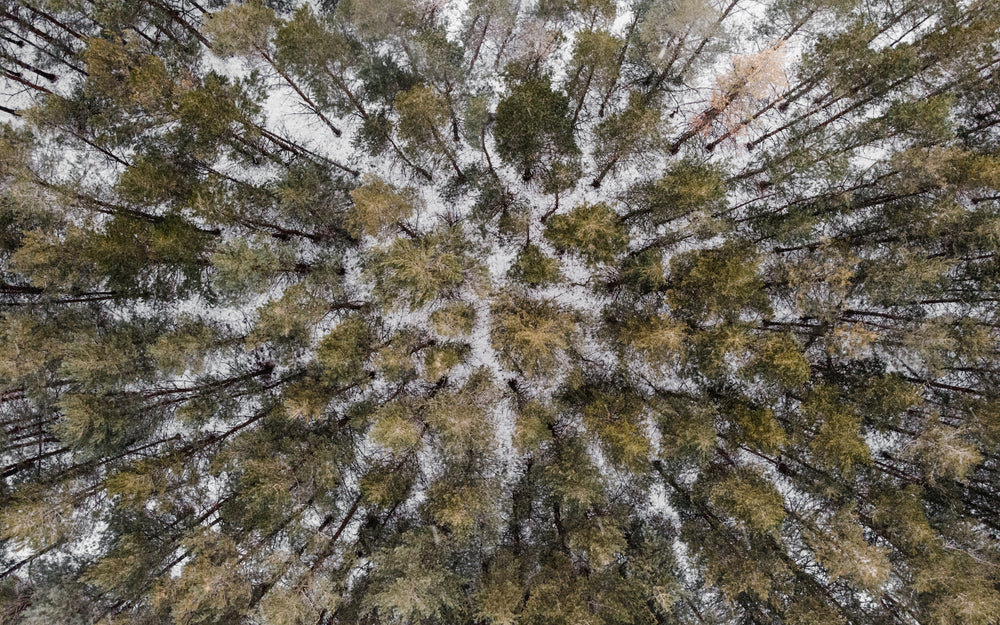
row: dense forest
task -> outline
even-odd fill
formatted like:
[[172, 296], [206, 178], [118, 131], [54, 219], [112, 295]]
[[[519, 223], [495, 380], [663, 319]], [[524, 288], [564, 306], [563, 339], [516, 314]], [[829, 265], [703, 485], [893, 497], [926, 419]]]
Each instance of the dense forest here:
[[997, 625], [1000, 610], [1000, 2], [986, 0], [0, 0], [0, 622], [15, 625], [446, 625]]

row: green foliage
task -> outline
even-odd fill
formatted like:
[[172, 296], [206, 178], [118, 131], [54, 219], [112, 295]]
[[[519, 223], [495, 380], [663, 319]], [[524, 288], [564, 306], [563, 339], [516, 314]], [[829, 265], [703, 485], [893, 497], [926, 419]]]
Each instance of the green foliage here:
[[612, 208], [605, 204], [584, 204], [576, 207], [566, 214], [553, 215], [546, 224], [545, 237], [558, 248], [571, 250], [578, 254], [590, 265], [612, 262], [616, 255], [626, 248], [627, 238], [624, 228], [618, 216]]
[[576, 315], [569, 311], [549, 301], [530, 299], [522, 295], [498, 300], [491, 311], [492, 321], [490, 334], [492, 343], [502, 361], [529, 377], [552, 374], [551, 370], [559, 364], [560, 355], [570, 348], [573, 335], [576, 328]]
[[813, 390], [802, 406], [803, 416], [815, 424], [816, 432], [809, 446], [817, 461], [821, 466], [838, 470], [847, 477], [851, 477], [859, 466], [871, 463], [871, 451], [859, 432], [860, 420], [849, 407], [840, 402], [834, 390], [827, 387], [820, 387]]
[[762, 451], [769, 453], [777, 453], [788, 440], [786, 432], [777, 421], [772, 410], [765, 408], [736, 405], [726, 409], [727, 415], [739, 429], [739, 435], [736, 440], [744, 441]]
[[359, 0], [347, 0], [337, 5], [337, 11], [364, 36], [376, 40], [388, 38], [403, 34], [410, 24], [419, 20], [419, 7], [410, 0], [391, 0], [375, 5]]
[[509, 94], [497, 105], [496, 122], [493, 134], [497, 144], [498, 153], [503, 160], [520, 171], [524, 180], [529, 180], [536, 175], [550, 170], [560, 161], [571, 162], [578, 157], [579, 151], [574, 136], [568, 98], [552, 89], [548, 79], [531, 79], [512, 86]]
[[178, 95], [175, 115], [180, 125], [179, 131], [183, 141], [183, 149], [195, 158], [214, 159], [232, 135], [234, 128], [252, 119], [259, 111], [261, 107], [241, 85], [218, 73], [210, 72], [194, 85], [189, 85]]
[[258, 317], [252, 330], [247, 337], [247, 346], [252, 348], [269, 343], [275, 350], [297, 350], [310, 343], [314, 335], [314, 331], [318, 325], [329, 312], [329, 303], [302, 284], [297, 284], [287, 288], [278, 298], [271, 298], [260, 307]]
[[0, 514], [0, 523], [3, 539], [20, 548], [40, 550], [58, 543], [71, 535], [74, 527], [72, 493], [65, 490], [61, 492], [51, 490], [43, 491], [36, 489], [22, 489], [16, 496], [8, 499], [3, 510]]
[[[389, 508], [405, 500], [413, 484], [413, 474], [405, 469], [387, 466], [376, 466], [361, 478], [359, 488], [362, 495], [368, 504], [382, 508]], [[416, 446], [407, 445], [401, 448], [407, 450]]]
[[517, 415], [514, 432], [514, 442], [519, 449], [532, 450], [553, 439], [553, 428], [556, 418], [555, 409], [538, 401], [529, 401], [519, 408]]
[[1000, 610], [998, 317], [1000, 286], [1000, 85], [996, 76], [1000, 5], [986, 0], [813, 1], [409, 0], [210, 0], [206, 2], [39, 0], [4, 4], [1, 12], [0, 209], [0, 621], [14, 625], [331, 625], [335, 623], [422, 625], [994, 624]]
[[684, 325], [669, 318], [661, 316], [652, 318], [641, 318], [632, 320], [623, 327], [620, 337], [622, 343], [628, 345], [633, 348], [641, 355], [645, 362], [654, 367], [668, 366], [684, 355]]
[[152, 54], [144, 54], [142, 49], [133, 41], [104, 38], [91, 38], [81, 56], [88, 73], [86, 87], [96, 96], [106, 98], [125, 111], [134, 112], [143, 112], [159, 118], [162, 108], [168, 105], [173, 85], [168, 69], [163, 59]]
[[118, 180], [117, 189], [119, 193], [125, 200], [139, 204], [154, 204], [176, 200], [183, 201], [186, 191], [183, 173], [178, 166], [163, 155], [155, 152], [149, 152], [139, 156]]
[[343, 320], [320, 340], [317, 350], [316, 360], [322, 367], [324, 379], [331, 385], [341, 386], [354, 382], [363, 375], [365, 360], [370, 356], [374, 340], [371, 329], [364, 319], [357, 317], [350, 317]]
[[677, 255], [670, 261], [670, 289], [667, 294], [667, 300], [678, 317], [704, 322], [717, 321], [733, 322], [747, 314], [768, 314], [770, 306], [763, 287], [763, 282], [757, 271], [757, 257], [753, 251], [733, 243], [726, 243], [722, 247], [689, 252]]
[[411, 534], [401, 544], [378, 553], [375, 560], [379, 563], [377, 578], [372, 581], [374, 588], [369, 601], [369, 610], [384, 613], [386, 617], [407, 620], [458, 618], [466, 609], [465, 599], [461, 590], [461, 577], [448, 569], [447, 548], [433, 529]]
[[350, 192], [353, 204], [347, 215], [347, 224], [356, 234], [374, 236], [384, 233], [386, 229], [412, 216], [418, 204], [415, 194], [409, 190], [398, 191], [381, 179], [372, 178]]
[[463, 449], [488, 451], [492, 447], [494, 426], [491, 420], [490, 409], [496, 400], [496, 390], [491, 374], [487, 369], [482, 368], [473, 372], [463, 386], [451, 392], [436, 395], [425, 405], [425, 415], [426, 423], [440, 439], [442, 445], [453, 450]]
[[424, 377], [429, 381], [437, 381], [448, 376], [449, 372], [464, 361], [469, 352], [469, 346], [465, 344], [447, 344], [438, 346], [433, 346], [427, 349], [424, 361]]
[[512, 558], [507, 554], [500, 554], [506, 557], [500, 562], [493, 565], [487, 575], [482, 587], [478, 591], [475, 597], [475, 602], [478, 607], [477, 616], [486, 620], [495, 625], [511, 625], [516, 622], [518, 615], [517, 607], [523, 593], [521, 579]]
[[204, 34], [212, 41], [214, 51], [224, 57], [240, 55], [244, 56], [266, 49], [276, 22], [275, 12], [258, 0], [252, 0], [241, 4], [231, 4], [222, 10], [212, 14], [203, 27]]
[[358, 69], [359, 77], [363, 82], [367, 97], [374, 102], [391, 103], [398, 93], [405, 91], [415, 86], [418, 81], [418, 77], [399, 64], [391, 55], [375, 54], [364, 59]]
[[398, 404], [392, 404], [376, 412], [370, 434], [376, 443], [396, 453], [402, 453], [419, 448], [422, 441], [422, 427], [414, 418], [410, 410], [406, 405]]
[[675, 399], [657, 405], [657, 423], [661, 438], [660, 443], [660, 454], [663, 461], [672, 465], [700, 465], [708, 459], [717, 447], [718, 433], [715, 425], [713, 412], [708, 406]]
[[468, 335], [472, 330], [476, 320], [476, 310], [472, 305], [462, 302], [448, 302], [431, 314], [430, 318], [435, 330], [440, 334], [447, 337], [454, 337]]
[[446, 98], [430, 86], [419, 84], [397, 95], [395, 101], [395, 107], [399, 114], [398, 131], [400, 136], [406, 143], [412, 153], [425, 160], [427, 155], [435, 155], [446, 158], [454, 164], [456, 160], [451, 144], [446, 140], [449, 132], [448, 126], [451, 121], [449, 114], [449, 104]]
[[777, 531], [784, 519], [783, 498], [776, 488], [765, 477], [749, 471], [727, 475], [711, 486], [709, 497], [712, 504], [741, 523], [751, 532], [760, 533]]
[[619, 170], [634, 161], [652, 160], [656, 153], [663, 145], [662, 123], [660, 117], [660, 111], [654, 107], [648, 107], [637, 94], [633, 92], [625, 109], [604, 119], [595, 129], [595, 144], [594, 157], [600, 172], [596, 184], [611, 172]]
[[424, 307], [438, 300], [456, 297], [463, 289], [476, 294], [485, 281], [486, 274], [481, 262], [473, 255], [473, 251], [461, 232], [453, 230], [441, 230], [423, 237], [415, 239], [410, 238], [394, 240], [387, 250], [375, 256], [371, 269], [376, 278], [376, 292], [389, 306], [403, 305], [412, 310]]
[[789, 388], [795, 388], [803, 386], [810, 379], [811, 371], [810, 364], [794, 337], [787, 334], [775, 334], [764, 338], [748, 370], [768, 380]]
[[63, 418], [59, 424], [57, 434], [63, 442], [86, 453], [102, 454], [126, 447], [141, 439], [151, 428], [149, 421], [151, 415], [142, 413], [142, 396], [133, 392], [124, 392], [116, 396], [103, 396], [94, 394], [74, 393], [65, 395], [59, 403]]
[[824, 522], [822, 528], [809, 535], [809, 542], [816, 553], [817, 561], [826, 569], [832, 580], [847, 579], [860, 588], [873, 592], [880, 590], [888, 578], [891, 565], [887, 556], [889, 549], [871, 544], [866, 540], [854, 514], [848, 509], [839, 509]]
[[542, 286], [558, 282], [561, 277], [558, 260], [544, 253], [537, 245], [527, 244], [519, 253], [509, 272], [510, 276], [514, 279], [529, 286]]
[[[189, 623], [205, 624], [226, 621], [247, 608], [251, 599], [251, 585], [249, 580], [241, 577], [238, 571], [225, 564], [237, 558], [235, 545], [232, 540], [213, 532], [200, 531], [187, 538], [184, 546], [192, 552], [192, 561], [185, 566], [179, 577], [161, 578], [153, 592], [153, 603], [155, 607]], [[209, 587], [213, 592], [204, 592]]]
[[215, 270], [213, 276], [213, 285], [220, 295], [228, 297], [244, 297], [249, 293], [258, 292], [272, 282], [289, 259], [288, 249], [276, 243], [261, 237], [257, 239], [242, 239], [230, 241], [216, 247], [210, 259], [212, 265]]
[[726, 194], [722, 173], [717, 167], [689, 159], [684, 159], [671, 164], [664, 176], [654, 181], [638, 185], [633, 194], [636, 215], [644, 215], [655, 223], [663, 223], [687, 216], [698, 211], [716, 211], [724, 205]]

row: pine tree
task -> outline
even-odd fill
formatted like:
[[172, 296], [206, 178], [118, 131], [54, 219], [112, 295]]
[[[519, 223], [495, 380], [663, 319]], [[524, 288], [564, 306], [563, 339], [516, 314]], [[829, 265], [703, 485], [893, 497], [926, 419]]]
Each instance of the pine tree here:
[[999, 609], [1000, 405], [996, 303], [1000, 300], [999, 7], [990, 0], [749, 0], [333, 1], [272, 0], [0, 1], [0, 486], [0, 621], [16, 625], [79, 624], [592, 623], [995, 624]]

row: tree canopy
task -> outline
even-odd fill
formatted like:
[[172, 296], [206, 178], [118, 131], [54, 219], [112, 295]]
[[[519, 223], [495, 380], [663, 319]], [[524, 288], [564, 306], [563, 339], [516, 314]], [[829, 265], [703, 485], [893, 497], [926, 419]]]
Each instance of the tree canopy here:
[[0, 622], [15, 625], [739, 625], [1000, 625], [1000, 2], [987, 0], [0, 0]]

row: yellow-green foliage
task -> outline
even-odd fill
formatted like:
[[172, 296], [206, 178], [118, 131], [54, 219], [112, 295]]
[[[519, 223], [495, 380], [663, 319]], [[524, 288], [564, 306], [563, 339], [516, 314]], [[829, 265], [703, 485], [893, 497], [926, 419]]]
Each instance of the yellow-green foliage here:
[[213, 43], [213, 50], [218, 54], [226, 56], [248, 55], [266, 49], [277, 20], [273, 10], [264, 5], [260, 0], [251, 0], [245, 3], [229, 5], [221, 11], [212, 14], [210, 19], [206, 20], [202, 29], [204, 33]]
[[382, 179], [373, 176], [366, 179], [365, 183], [350, 192], [353, 203], [347, 214], [346, 220], [348, 227], [357, 234], [375, 236], [381, 234], [398, 222], [408, 219], [413, 215], [418, 205], [418, 200], [413, 191], [408, 189], [398, 190]]
[[435, 330], [440, 334], [447, 337], [456, 337], [466, 335], [472, 331], [476, 318], [476, 310], [472, 305], [462, 302], [448, 302], [431, 314], [430, 318]]
[[798, 342], [790, 334], [774, 334], [768, 336], [760, 343], [748, 372], [756, 373], [766, 380], [775, 382], [789, 388], [801, 387], [809, 380], [811, 371], [810, 364], [804, 355]]
[[820, 521], [815, 532], [811, 531], [807, 534], [807, 539], [816, 556], [817, 561], [823, 566], [832, 580], [846, 579], [856, 586], [870, 592], [878, 592], [889, 577], [891, 566], [888, 556], [889, 548], [871, 544], [865, 539], [863, 531], [853, 510], [847, 508], [838, 510], [827, 519]]
[[476, 294], [486, 277], [486, 271], [480, 260], [473, 256], [458, 232], [445, 230], [417, 239], [396, 239], [389, 245], [388, 249], [376, 257], [370, 269], [376, 279], [376, 290], [379, 296], [387, 305], [405, 307], [413, 310], [421, 308], [438, 300], [457, 295], [465, 288]]
[[996, 625], [1000, 608], [1000, 80], [1000, 4], [994, 0], [28, 0], [0, 3], [0, 575], [0, 623], [14, 625], [884, 625]]
[[373, 416], [373, 422], [370, 434], [374, 442], [396, 453], [407, 452], [418, 448], [422, 441], [423, 426], [418, 419], [412, 408], [404, 404], [391, 404], [376, 412]]
[[730, 473], [711, 486], [709, 498], [713, 505], [742, 524], [751, 532], [758, 533], [773, 532], [779, 529], [785, 518], [782, 495], [766, 477], [748, 470]]
[[611, 262], [626, 246], [627, 238], [623, 224], [613, 209], [608, 204], [581, 204], [565, 214], [557, 214], [551, 217], [546, 224], [545, 237], [558, 248], [570, 250], [578, 254], [589, 264], [594, 265]]
[[323, 369], [324, 378], [332, 385], [343, 385], [357, 380], [363, 373], [364, 364], [369, 355], [373, 338], [368, 324], [361, 317], [351, 317], [344, 320], [322, 338], [318, 346], [316, 359]]
[[726, 243], [721, 247], [678, 254], [670, 262], [670, 289], [667, 295], [667, 300], [677, 316], [702, 321], [726, 320], [731, 321], [750, 313], [767, 314], [770, 306], [763, 287], [763, 282], [758, 272], [757, 258], [753, 251], [735, 243]]
[[816, 433], [810, 442], [809, 447], [819, 465], [837, 470], [846, 476], [853, 476], [858, 467], [871, 464], [871, 452], [859, 430], [861, 423], [860, 419], [850, 406], [844, 404], [837, 395], [835, 390], [828, 387], [819, 387], [812, 392], [802, 406], [803, 416], [810, 421]]
[[572, 346], [572, 338], [577, 325], [577, 318], [575, 314], [549, 301], [535, 300], [522, 296], [510, 296], [499, 299], [492, 309], [491, 340], [502, 361], [529, 376], [552, 374], [553, 368], [559, 364], [561, 354]]

